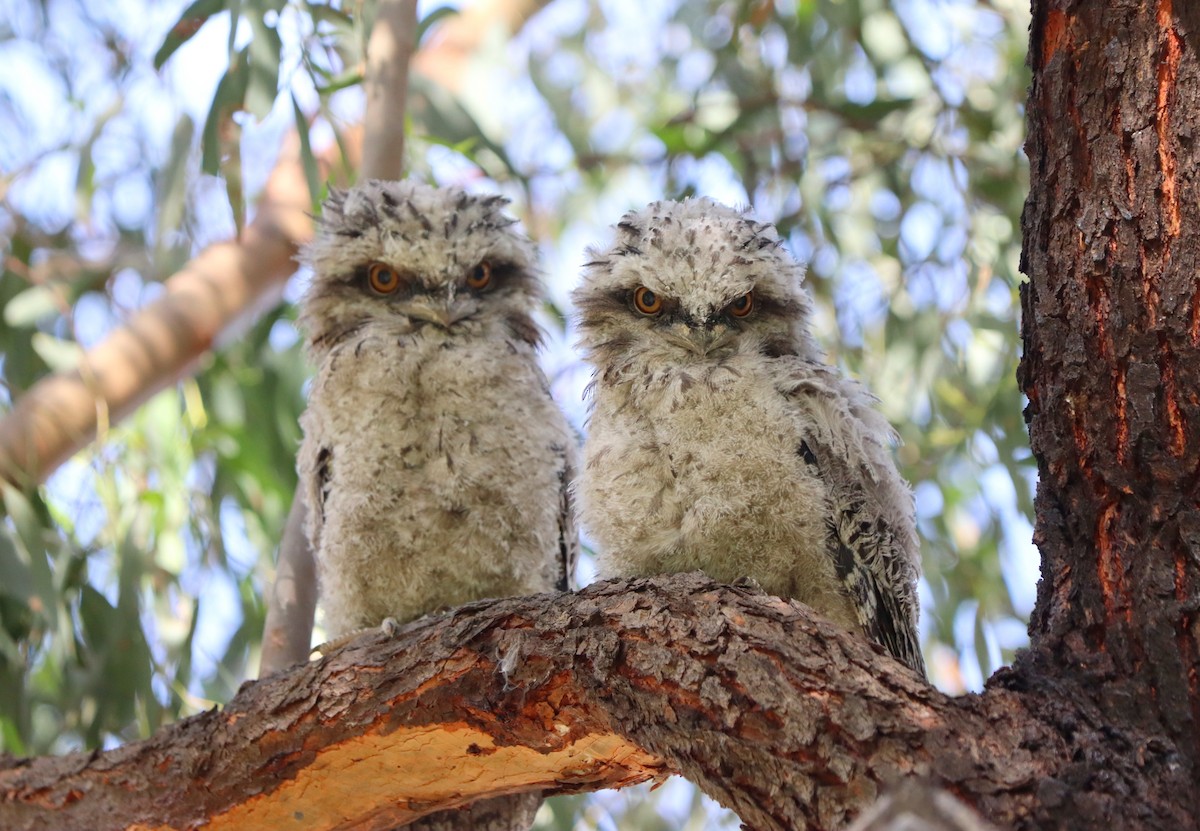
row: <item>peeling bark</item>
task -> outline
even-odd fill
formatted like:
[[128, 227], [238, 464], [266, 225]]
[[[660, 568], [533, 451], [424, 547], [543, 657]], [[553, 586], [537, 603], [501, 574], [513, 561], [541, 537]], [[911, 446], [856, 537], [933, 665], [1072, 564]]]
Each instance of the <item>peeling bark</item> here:
[[[0, 773], [0, 826], [7, 829], [382, 828], [487, 796], [544, 791], [549, 795], [618, 786], [681, 772], [757, 829], [840, 828], [891, 783], [913, 774], [929, 779], [1001, 824], [1045, 828], [1047, 802], [1069, 803], [1071, 789], [1086, 789], [1107, 799], [1118, 828], [1187, 827], [1188, 815], [1154, 809], [1166, 790], [1183, 786], [1158, 746], [1125, 733], [1113, 742], [1097, 712], [1063, 697], [1053, 704], [1075, 713], [1074, 741], [1035, 712], [1041, 692], [995, 687], [983, 695], [948, 698], [868, 642], [817, 617], [807, 607], [691, 574], [594, 585], [581, 592], [481, 602], [409, 625], [395, 638], [370, 633], [328, 657], [246, 685], [228, 706], [175, 724], [148, 740], [103, 753], [30, 760]], [[1142, 784], [1132, 789], [1116, 756], [1136, 757]], [[1092, 757], [1075, 757], [1085, 739]]]

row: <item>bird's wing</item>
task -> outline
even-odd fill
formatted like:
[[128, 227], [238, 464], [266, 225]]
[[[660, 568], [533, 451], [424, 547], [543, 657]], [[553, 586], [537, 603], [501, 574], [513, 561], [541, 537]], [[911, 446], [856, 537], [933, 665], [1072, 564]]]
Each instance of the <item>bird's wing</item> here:
[[308, 516], [306, 520], [307, 537], [314, 552], [320, 548], [320, 541], [325, 520], [326, 504], [332, 488], [333, 449], [326, 445], [320, 445], [315, 452], [308, 481], [304, 483], [307, 498]]
[[559, 591], [568, 591], [573, 588], [574, 576], [580, 548], [575, 516], [572, 484], [576, 474], [573, 455], [568, 447], [557, 447], [560, 456], [559, 491], [558, 552], [558, 574], [555, 587]]
[[558, 591], [571, 591], [574, 587], [574, 577], [580, 550], [579, 538], [575, 515], [573, 485], [577, 471], [577, 443], [573, 431], [559, 411], [551, 390], [549, 380], [541, 369], [534, 364], [535, 379], [552, 412], [557, 414], [562, 431], [554, 430], [560, 435], [550, 447], [557, 458], [558, 498], [557, 549], [554, 553], [554, 588]]
[[916, 628], [917, 614], [916, 582], [919, 571], [919, 546], [913, 525], [911, 493], [900, 478], [890, 458], [889, 445], [896, 438], [891, 426], [872, 406], [873, 398], [860, 386], [842, 377], [826, 365], [797, 360], [786, 374], [783, 391], [800, 410], [805, 437], [796, 453], [823, 480], [829, 493], [832, 514], [828, 519], [828, 548], [839, 578], [852, 598], [863, 631], [901, 661], [924, 676], [925, 669]]

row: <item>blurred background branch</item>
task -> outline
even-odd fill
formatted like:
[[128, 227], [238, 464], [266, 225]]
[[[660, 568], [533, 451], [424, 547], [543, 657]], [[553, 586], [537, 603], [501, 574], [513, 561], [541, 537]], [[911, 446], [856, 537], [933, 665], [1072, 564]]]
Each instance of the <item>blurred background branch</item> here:
[[416, 0], [380, 0], [368, 42], [364, 85], [366, 98], [363, 122], [363, 159], [359, 173], [362, 178], [400, 179], [403, 169], [406, 103], [410, 60], [416, 46]]
[[[291, 139], [284, 145], [257, 205], [256, 218], [235, 241], [210, 246], [181, 272], [166, 280], [167, 295], [144, 308], [125, 325], [84, 355], [77, 369], [46, 377], [24, 394], [0, 421], [0, 475], [22, 488], [39, 484], [59, 465], [105, 429], [126, 416], [150, 396], [189, 373], [192, 364], [228, 330], [280, 300], [283, 282], [295, 272], [294, 253], [312, 235], [309, 217], [314, 195], [304, 189], [328, 178], [337, 167], [371, 178], [399, 178], [402, 168], [404, 117], [407, 85], [409, 57], [414, 47], [407, 33], [415, 31], [415, 0], [383, 0], [377, 8], [377, 26], [367, 47], [367, 75], [379, 80], [366, 84], [367, 104], [363, 133], [352, 132], [314, 158], [310, 147]], [[470, 14], [451, 18], [419, 66], [431, 81], [452, 90], [459, 84], [470, 54], [497, 27], [517, 26], [544, 3], [491, 2]], [[46, 273], [30, 275], [31, 281], [46, 282]], [[176, 29], [193, 19], [185, 16]]]
[[[13, 409], [0, 420], [0, 475], [19, 485], [39, 484], [61, 463], [157, 392], [190, 373], [197, 359], [231, 328], [247, 323], [244, 318], [280, 301], [284, 281], [294, 273], [296, 248], [311, 236], [311, 197], [305, 183], [298, 140], [288, 140], [259, 200], [256, 216], [236, 241], [213, 244], [164, 283], [166, 292], [85, 354], [76, 369], [43, 377], [17, 400]], [[332, 152], [316, 159], [324, 176], [334, 167]]]

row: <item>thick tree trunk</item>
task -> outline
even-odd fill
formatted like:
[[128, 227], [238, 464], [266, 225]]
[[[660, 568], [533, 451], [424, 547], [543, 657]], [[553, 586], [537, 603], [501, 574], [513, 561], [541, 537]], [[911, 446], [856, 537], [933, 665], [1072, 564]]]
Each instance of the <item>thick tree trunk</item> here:
[[[1043, 557], [1042, 578], [1031, 633], [1034, 648], [1021, 667], [1024, 678], [1051, 675], [1087, 693], [1117, 730], [1135, 729], [1175, 750], [1189, 782], [1200, 777], [1200, 353], [1200, 59], [1200, 8], [1195, 3], [1043, 0], [1035, 2], [1030, 57], [1033, 70], [1027, 147], [1033, 182], [1024, 217], [1024, 268], [1032, 280], [1022, 291], [1025, 353], [1021, 368], [1032, 447], [1039, 461], [1036, 536]], [[1181, 804], [1196, 797], [1180, 793]]]

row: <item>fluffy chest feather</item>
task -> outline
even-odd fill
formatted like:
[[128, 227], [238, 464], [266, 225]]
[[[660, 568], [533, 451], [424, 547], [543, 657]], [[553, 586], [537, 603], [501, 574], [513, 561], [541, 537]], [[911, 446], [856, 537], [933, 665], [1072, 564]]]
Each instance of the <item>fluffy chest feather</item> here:
[[309, 420], [317, 438], [359, 461], [341, 466], [337, 472], [339, 480], [360, 479], [365, 483], [381, 475], [392, 481], [409, 479], [446, 498], [462, 484], [458, 480], [471, 477], [470, 464], [478, 457], [506, 450], [494, 438], [493, 424], [505, 419], [503, 389], [494, 382], [498, 371], [529, 373], [522, 363], [493, 354], [496, 347], [444, 339], [400, 337], [388, 344], [382, 336], [370, 335], [334, 351], [324, 363], [314, 383], [311, 398], [323, 412]]
[[319, 369], [302, 422], [305, 433], [300, 466], [314, 510], [310, 515], [310, 538], [315, 538], [323, 587], [323, 605], [335, 631], [376, 623], [387, 615], [403, 619], [477, 598], [544, 590], [553, 585], [560, 527], [559, 497], [572, 438], [546, 389], [531, 348], [519, 342], [451, 338], [434, 331], [427, 336], [367, 334], [332, 351]]
[[826, 569], [828, 496], [824, 483], [808, 469], [799, 453], [805, 427], [802, 416], [778, 390], [770, 363], [734, 356], [718, 366], [672, 367], [597, 389], [585, 454], [589, 472], [581, 490], [585, 523], [603, 546], [612, 571], [620, 573], [657, 573], [702, 568], [718, 580], [732, 581], [752, 573], [767, 590], [806, 599], [804, 587], [796, 585], [806, 568]]

